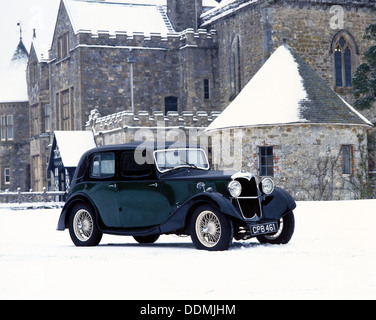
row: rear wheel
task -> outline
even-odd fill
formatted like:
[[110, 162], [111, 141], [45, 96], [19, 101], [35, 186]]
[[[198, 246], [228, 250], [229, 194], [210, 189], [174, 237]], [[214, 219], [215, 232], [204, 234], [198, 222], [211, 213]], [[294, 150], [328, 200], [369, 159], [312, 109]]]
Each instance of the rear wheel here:
[[292, 211], [280, 219], [279, 224], [279, 228], [277, 232], [275, 234], [261, 235], [257, 237], [258, 241], [263, 244], [267, 243], [274, 244], [287, 244], [291, 239], [294, 232], [295, 226], [295, 221], [293, 212]]
[[97, 229], [96, 223], [95, 216], [92, 211], [85, 203], [80, 203], [75, 205], [71, 211], [69, 219], [69, 230], [71, 238], [73, 242], [76, 246], [96, 246], [100, 243], [103, 234]]
[[202, 249], [212, 251], [227, 250], [232, 242], [233, 234], [233, 227], [230, 219], [213, 206], [207, 205], [202, 205], [195, 210], [192, 216], [190, 232], [192, 240], [197, 249]]

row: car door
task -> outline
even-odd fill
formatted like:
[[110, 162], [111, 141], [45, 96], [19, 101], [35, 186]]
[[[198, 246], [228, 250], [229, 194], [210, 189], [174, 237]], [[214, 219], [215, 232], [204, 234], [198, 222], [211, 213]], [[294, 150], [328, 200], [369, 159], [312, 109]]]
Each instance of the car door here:
[[117, 228], [121, 227], [117, 202], [116, 176], [115, 169], [116, 168], [115, 161], [116, 156], [114, 152], [97, 153], [93, 155], [90, 160], [90, 170], [88, 182], [86, 184], [85, 191], [97, 208], [99, 212], [100, 218], [106, 227], [113, 228]]
[[162, 192], [160, 184], [156, 177], [153, 165], [147, 163], [140, 165], [135, 162], [133, 151], [126, 151], [121, 154], [120, 161], [120, 168], [121, 180], [117, 184], [117, 198], [119, 209], [120, 220], [123, 228], [127, 228], [148, 227], [158, 225], [167, 220], [171, 213], [171, 209], [169, 204]]

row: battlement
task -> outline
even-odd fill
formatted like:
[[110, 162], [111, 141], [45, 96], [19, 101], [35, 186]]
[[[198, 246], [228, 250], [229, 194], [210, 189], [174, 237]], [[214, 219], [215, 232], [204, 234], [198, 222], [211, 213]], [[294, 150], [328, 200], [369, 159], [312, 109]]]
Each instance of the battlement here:
[[126, 143], [143, 140], [155, 141], [161, 138], [167, 141], [175, 141], [195, 143], [204, 146], [208, 146], [208, 139], [210, 138], [203, 133], [206, 128], [221, 112], [212, 112], [209, 114], [205, 111], [201, 111], [194, 114], [189, 111], [184, 112], [180, 115], [176, 112], [170, 112], [165, 116], [163, 112], [159, 111], [155, 111], [151, 114], [146, 111], [140, 111], [136, 114], [129, 111], [124, 111], [107, 116], [102, 117], [96, 109], [91, 111], [88, 122], [86, 124], [86, 129], [93, 132], [97, 146], [105, 145]]
[[167, 49], [177, 49], [189, 46], [206, 47], [215, 45], [217, 41], [217, 34], [215, 30], [210, 30], [209, 32], [205, 29], [200, 29], [195, 32], [194, 29], [187, 29], [180, 33], [168, 33], [165, 35], [158, 33], [145, 34], [142, 32], [135, 32], [131, 33], [123, 32], [118, 32], [110, 33], [110, 31], [104, 30], [99, 30], [94, 33], [90, 30], [79, 30], [77, 35], [79, 46], [85, 45], [88, 46], [107, 46], [116, 48], [129, 47], [141, 47]]
[[189, 127], [201, 128], [205, 128], [221, 113], [218, 111], [214, 111], [209, 114], [205, 111], [199, 111], [195, 114], [190, 111], [184, 111], [181, 115], [177, 112], [168, 112], [166, 116], [162, 111], [153, 111], [151, 115], [148, 111], [140, 111], [136, 114], [129, 111], [124, 111], [106, 116], [102, 117], [99, 113], [97, 109], [93, 109], [89, 117], [89, 120], [86, 124], [87, 129], [91, 129], [95, 132], [106, 132], [120, 129], [125, 130], [128, 128], [154, 128], [159, 127], [163, 124], [166, 127], [191, 128]]

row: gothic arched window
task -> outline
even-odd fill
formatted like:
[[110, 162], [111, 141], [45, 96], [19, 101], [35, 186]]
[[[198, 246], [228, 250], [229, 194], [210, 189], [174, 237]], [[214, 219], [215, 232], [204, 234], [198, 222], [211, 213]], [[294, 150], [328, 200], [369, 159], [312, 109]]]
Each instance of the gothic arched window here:
[[341, 36], [338, 41], [334, 51], [335, 71], [335, 79], [337, 87], [352, 87], [352, 50], [349, 41], [343, 36]]
[[242, 61], [241, 42], [239, 36], [237, 36], [233, 39], [231, 47], [230, 66], [230, 81], [231, 93], [230, 100], [232, 100], [242, 89], [243, 84], [242, 81]]

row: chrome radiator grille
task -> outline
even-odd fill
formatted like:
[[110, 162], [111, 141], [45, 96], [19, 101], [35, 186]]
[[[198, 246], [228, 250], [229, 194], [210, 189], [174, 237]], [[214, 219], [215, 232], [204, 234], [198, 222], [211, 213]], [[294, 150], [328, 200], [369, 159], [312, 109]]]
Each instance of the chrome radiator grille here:
[[237, 178], [236, 180], [240, 183], [242, 187], [242, 191], [240, 196], [236, 200], [243, 215], [247, 219], [251, 219], [255, 221], [259, 220], [261, 217], [261, 210], [259, 197], [257, 184], [256, 180], [253, 176], [250, 180], [243, 178]]

